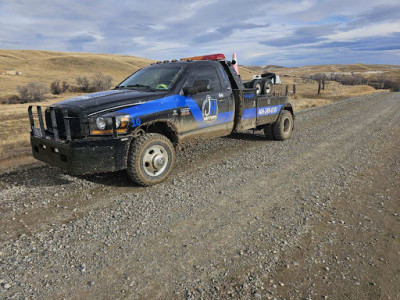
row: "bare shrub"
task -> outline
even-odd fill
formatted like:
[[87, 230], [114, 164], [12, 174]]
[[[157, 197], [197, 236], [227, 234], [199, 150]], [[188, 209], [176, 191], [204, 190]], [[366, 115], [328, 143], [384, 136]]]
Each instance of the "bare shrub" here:
[[97, 73], [92, 77], [91, 86], [91, 90], [94, 91], [102, 91], [110, 89], [112, 85], [112, 77], [109, 75], [105, 75], [101, 73]]
[[18, 85], [17, 90], [19, 94], [21, 99], [25, 100], [27, 102], [28, 98], [30, 97], [28, 91], [28, 87], [26, 86], [19, 86]]
[[78, 76], [76, 79], [77, 86], [73, 86], [69, 89], [74, 92], [94, 92], [107, 90], [111, 88], [113, 78], [109, 75], [105, 75], [101, 73], [96, 73], [90, 80], [85, 76]]
[[62, 88], [59, 81], [53, 81], [50, 85], [50, 90], [52, 94], [56, 94], [57, 95], [62, 93]]
[[73, 93], [82, 93], [82, 91], [80, 87], [76, 85], [70, 85], [69, 87], [69, 91]]
[[400, 92], [400, 83], [398, 82], [393, 82], [391, 89], [392, 92]]
[[65, 80], [61, 85], [60, 81], [56, 80], [58, 81], [53, 81], [50, 86], [50, 90], [52, 94], [58, 95], [64, 93], [67, 89], [68, 91], [69, 86], [67, 82]]
[[18, 104], [25, 103], [24, 100], [23, 100], [17, 95], [12, 95], [10, 96], [0, 100], [0, 103], [3, 104]]
[[62, 91], [63, 93], [67, 91], [69, 88], [69, 84], [65, 81], [63, 81], [62, 86]]
[[335, 74], [330, 76], [330, 80], [338, 82], [343, 85], [367, 85], [372, 87], [376, 89], [386, 89], [395, 92], [400, 90], [400, 83], [394, 81], [386, 75], [382, 74], [375, 79], [367, 79], [360, 75], [345, 75]]
[[392, 91], [399, 91], [398, 90], [398, 89], [396, 90], [396, 86], [398, 87], [399, 85], [399, 83], [392, 80], [390, 77], [386, 76], [380, 76], [378, 77], [378, 81], [380, 84], [382, 89], [389, 89]]
[[77, 78], [76, 76], [76, 81], [77, 85], [80, 90], [80, 91], [85, 92], [90, 92], [90, 83], [88, 78], [86, 77], [88, 76], [78, 76]]
[[40, 82], [31, 82], [24, 86], [19, 86], [18, 85], [17, 90], [21, 99], [21, 100], [26, 101], [23, 103], [30, 102], [41, 101], [46, 99], [45, 95], [49, 92], [49, 91], [46, 85]]

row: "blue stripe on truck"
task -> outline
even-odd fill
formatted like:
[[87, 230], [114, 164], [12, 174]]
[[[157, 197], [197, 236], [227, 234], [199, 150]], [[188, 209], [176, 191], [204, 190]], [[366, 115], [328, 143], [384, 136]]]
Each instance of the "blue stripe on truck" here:
[[214, 122], [210, 123], [204, 121], [203, 116], [201, 109], [192, 97], [188, 97], [177, 95], [170, 96], [154, 100], [144, 102], [122, 109], [117, 112], [123, 113], [130, 114], [132, 118], [139, 118], [143, 116], [155, 113], [169, 110], [174, 109], [189, 107], [192, 114], [195, 120], [198, 124], [200, 128], [211, 126], [224, 123], [233, 121], [234, 115], [233, 111], [218, 113], [217, 118]]
[[251, 119], [256, 118], [256, 108], [248, 108], [250, 109], [245, 109], [243, 112], [242, 119]]

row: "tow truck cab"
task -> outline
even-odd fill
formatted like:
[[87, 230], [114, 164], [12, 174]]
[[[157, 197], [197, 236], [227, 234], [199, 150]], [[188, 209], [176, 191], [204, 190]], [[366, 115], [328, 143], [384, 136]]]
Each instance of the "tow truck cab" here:
[[[257, 95], [256, 89], [246, 89], [242, 81], [232, 66], [222, 54], [191, 58], [178, 61], [156, 63], [137, 71], [112, 90], [80, 96], [56, 103], [43, 111], [41, 107], [29, 107], [29, 114], [31, 125], [31, 141], [33, 156], [37, 159], [66, 170], [72, 174], [97, 173], [127, 169], [130, 176], [136, 183], [143, 185], [151, 185], [165, 180], [172, 168], [174, 160], [174, 147], [189, 140], [220, 137], [249, 129], [264, 129], [267, 136], [274, 137], [273, 127], [284, 111], [289, 123], [279, 125], [290, 135], [293, 125], [293, 108], [286, 97], [275, 97], [271, 95]], [[282, 139], [276, 128], [275, 138]]]

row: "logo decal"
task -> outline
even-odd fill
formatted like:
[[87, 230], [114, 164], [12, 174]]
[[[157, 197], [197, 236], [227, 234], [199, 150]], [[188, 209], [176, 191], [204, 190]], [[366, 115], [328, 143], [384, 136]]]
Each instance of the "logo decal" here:
[[181, 116], [190, 115], [191, 113], [190, 108], [186, 107], [182, 108], [180, 108], [180, 114]]
[[207, 95], [206, 99], [204, 101], [202, 106], [202, 110], [203, 118], [205, 122], [210, 122], [210, 123], [214, 122], [217, 118], [218, 114], [218, 106], [217, 99], [212, 99], [210, 95]]

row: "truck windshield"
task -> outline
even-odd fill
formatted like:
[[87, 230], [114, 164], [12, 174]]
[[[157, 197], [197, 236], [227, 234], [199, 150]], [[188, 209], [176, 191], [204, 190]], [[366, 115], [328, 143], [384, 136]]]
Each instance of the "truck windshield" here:
[[142, 69], [133, 74], [119, 85], [118, 88], [146, 89], [154, 91], [161, 90], [168, 90], [172, 88], [178, 77], [182, 68], [181, 66], [167, 67], [159, 66], [161, 67], [151, 67]]

